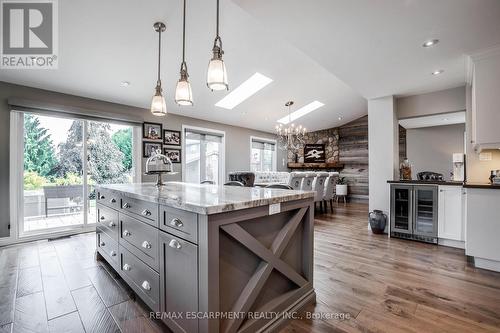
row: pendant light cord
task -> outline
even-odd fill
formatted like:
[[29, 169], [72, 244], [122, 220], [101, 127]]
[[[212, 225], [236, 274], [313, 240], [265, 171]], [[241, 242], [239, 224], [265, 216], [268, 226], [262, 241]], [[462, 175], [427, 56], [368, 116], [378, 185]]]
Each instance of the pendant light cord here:
[[160, 75], [161, 57], [161, 27], [158, 32], [159, 34], [159, 44], [158, 59], [158, 75], [157, 84], [160, 84]]
[[183, 44], [182, 59], [182, 63], [185, 64], [185, 39], [186, 21], [186, 0], [184, 0], [183, 3]]
[[217, 0], [217, 4], [216, 21], [216, 38], [219, 38], [219, 0]]

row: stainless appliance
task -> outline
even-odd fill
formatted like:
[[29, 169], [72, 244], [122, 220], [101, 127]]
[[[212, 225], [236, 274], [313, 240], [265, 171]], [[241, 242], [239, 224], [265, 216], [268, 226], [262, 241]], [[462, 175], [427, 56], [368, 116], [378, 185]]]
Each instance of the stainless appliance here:
[[437, 208], [438, 202], [438, 187], [435, 185], [407, 185], [391, 184], [391, 236], [394, 237], [410, 239], [437, 244], [437, 234], [438, 212]]

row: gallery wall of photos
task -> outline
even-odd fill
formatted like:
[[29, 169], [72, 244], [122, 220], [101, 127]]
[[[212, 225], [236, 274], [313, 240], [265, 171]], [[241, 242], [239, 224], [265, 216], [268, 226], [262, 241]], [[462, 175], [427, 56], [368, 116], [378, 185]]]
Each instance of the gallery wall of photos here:
[[165, 156], [169, 157], [172, 163], [181, 163], [181, 132], [176, 130], [163, 129], [162, 123], [156, 123], [144, 122], [142, 129], [142, 149], [144, 158], [150, 158], [152, 151], [160, 150]]

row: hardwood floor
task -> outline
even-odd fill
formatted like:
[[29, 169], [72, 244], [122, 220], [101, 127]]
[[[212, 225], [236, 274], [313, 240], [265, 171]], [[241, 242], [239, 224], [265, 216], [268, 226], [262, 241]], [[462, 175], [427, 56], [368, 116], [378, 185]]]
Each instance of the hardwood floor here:
[[[389, 238], [385, 235], [373, 235], [367, 226], [367, 206], [360, 203], [336, 204], [334, 214], [317, 215], [315, 226], [315, 286], [318, 304], [306, 310], [314, 313], [315, 319], [294, 320], [281, 333], [307, 332], [500, 332], [500, 274], [474, 268], [467, 263], [463, 250]], [[135, 300], [131, 291], [106, 265], [94, 260], [95, 234], [91, 233], [49, 242], [37, 242], [0, 249], [0, 332], [169, 332], [163, 324], [148, 318], [149, 311], [142, 303]]]
[[[325, 316], [320, 320], [296, 320], [283, 329], [281, 333], [300, 332], [500, 332], [500, 274], [475, 268], [468, 263], [463, 250], [398, 239], [388, 239], [386, 235], [374, 235], [367, 227], [367, 205], [351, 203], [336, 205], [335, 214], [316, 215], [315, 228], [315, 275], [314, 280], [318, 303], [307, 310]], [[336, 313], [345, 317], [335, 318], [332, 314]], [[329, 314], [332, 318], [324, 318]]]

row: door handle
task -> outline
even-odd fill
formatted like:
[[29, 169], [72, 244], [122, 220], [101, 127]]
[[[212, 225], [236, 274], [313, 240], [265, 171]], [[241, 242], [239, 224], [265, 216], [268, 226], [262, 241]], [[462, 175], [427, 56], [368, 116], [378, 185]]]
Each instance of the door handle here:
[[111, 256], [116, 256], [116, 252], [114, 251], [112, 251], [110, 252]]
[[98, 244], [102, 247], [105, 246], [105, 242], [100, 242], [100, 244]]
[[101, 220], [105, 220], [105, 217], [103, 216], [100, 217]]
[[113, 197], [110, 201], [110, 203], [116, 203], [116, 199], [114, 198]]
[[122, 208], [127, 209], [131, 208], [131, 205], [128, 203], [124, 203], [122, 207]]
[[173, 218], [170, 223], [171, 225], [176, 227], [181, 228], [183, 227], [183, 223], [180, 219], [176, 218]]
[[122, 234], [124, 237], [131, 236], [131, 234], [128, 230], [124, 230]]
[[150, 211], [146, 209], [144, 210], [143, 210], [141, 214], [145, 216], [151, 216], [151, 211]]
[[179, 249], [182, 247], [180, 243], [177, 240], [173, 239], [169, 242], [169, 246], [172, 248]]
[[104, 200], [105, 198], [105, 196], [104, 195], [100, 195], [99, 198], [100, 200]]
[[130, 271], [131, 270], [131, 266], [129, 264], [125, 264], [124, 263], [123, 268], [125, 271]]
[[144, 241], [142, 244], [142, 247], [147, 249], [151, 249], [152, 246], [151, 245], [148, 241]]
[[113, 222], [111, 222], [107, 225], [110, 227], [113, 227], [117, 225]]

